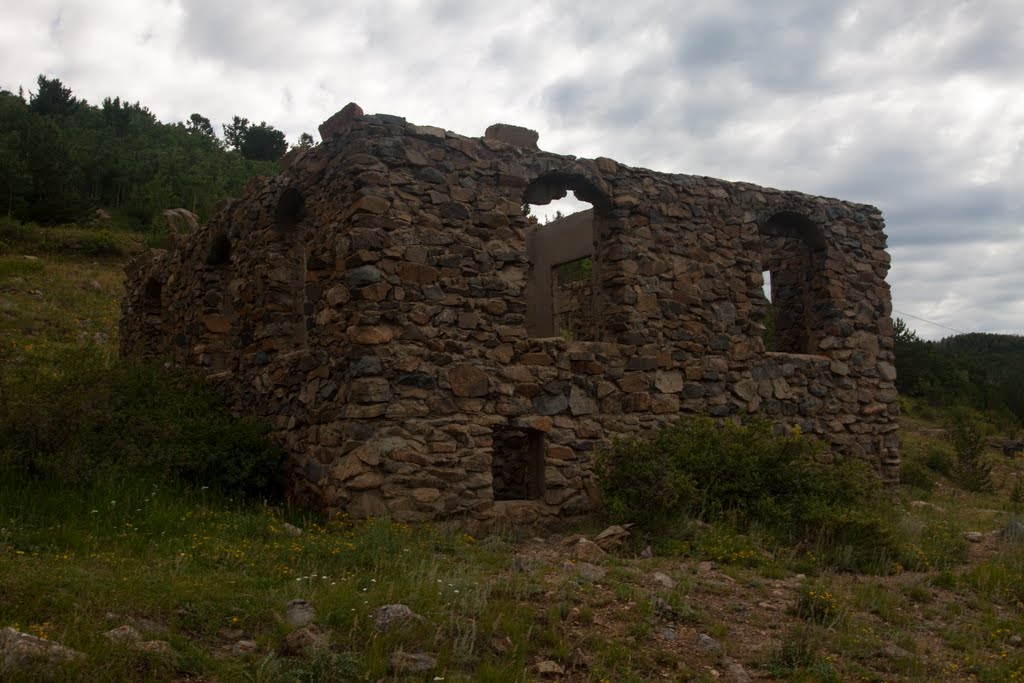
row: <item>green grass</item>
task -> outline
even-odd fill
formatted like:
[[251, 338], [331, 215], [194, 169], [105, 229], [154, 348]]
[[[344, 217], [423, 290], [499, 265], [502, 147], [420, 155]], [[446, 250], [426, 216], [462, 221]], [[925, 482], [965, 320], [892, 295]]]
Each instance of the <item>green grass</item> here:
[[139, 250], [139, 243], [142, 236], [121, 230], [73, 225], [43, 227], [32, 223], [23, 224], [8, 218], [0, 218], [0, 252], [13, 253], [51, 254], [75, 257], [122, 257]]
[[[511, 559], [497, 539], [479, 543], [463, 533], [382, 521], [321, 523], [314, 517], [289, 515], [282, 509], [210, 496], [198, 489], [173, 489], [143, 482], [113, 482], [88, 488], [54, 489], [49, 483], [34, 485], [6, 478], [0, 488], [0, 624], [39, 633], [100, 659], [110, 648], [99, 634], [140, 617], [165, 626], [182, 660], [178, 672], [240, 680], [250, 663], [215, 657], [221, 628], [240, 628], [268, 654], [282, 651], [286, 631], [281, 619], [288, 600], [304, 597], [317, 607], [317, 622], [332, 630], [335, 648], [356, 663], [361, 674], [375, 678], [385, 675], [386, 655], [396, 648], [436, 653], [440, 670], [470, 672], [485, 663], [485, 644], [494, 636], [513, 636], [523, 658], [533, 614], [523, 603], [523, 581], [482, 582], [482, 572], [500, 572]], [[402, 602], [424, 617], [425, 621], [378, 634], [372, 626], [372, 613], [379, 605]], [[138, 672], [138, 658], [128, 657], [110, 672], [110, 680], [131, 680]], [[305, 529], [303, 536], [292, 537], [283, 526], [288, 519]], [[273, 666], [281, 672], [302, 664], [280, 660]]]
[[119, 315], [122, 276], [116, 263], [87, 260], [72, 260], [51, 256], [39, 256], [37, 261], [26, 261], [22, 255], [0, 255], [0, 359], [15, 357], [25, 351], [31, 351], [46, 345], [68, 347], [85, 343], [95, 343], [111, 349], [116, 340], [116, 326]]

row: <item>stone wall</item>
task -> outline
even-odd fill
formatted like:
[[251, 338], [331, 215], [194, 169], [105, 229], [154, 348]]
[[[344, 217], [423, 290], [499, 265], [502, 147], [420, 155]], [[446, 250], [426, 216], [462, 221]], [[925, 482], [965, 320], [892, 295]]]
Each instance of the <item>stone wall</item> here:
[[[510, 126], [493, 126], [484, 138], [472, 138], [387, 115], [366, 115], [352, 104], [321, 125], [322, 144], [287, 156], [278, 177], [254, 179], [239, 199], [225, 200], [210, 223], [129, 265], [121, 328], [122, 350], [202, 368], [237, 410], [269, 416], [290, 453], [287, 475], [291, 496], [335, 511], [418, 520], [465, 516], [485, 526], [500, 521], [531, 523], [588, 511], [599, 502], [592, 476], [593, 454], [617, 435], [645, 433], [690, 414], [707, 413], [726, 420], [762, 415], [785, 429], [796, 426], [830, 444], [832, 456], [865, 458], [886, 480], [896, 478], [899, 464], [888, 270], [882, 215], [870, 206], [694, 176], [657, 173], [605, 159], [580, 159], [539, 151], [535, 134]], [[554, 333], [553, 308], [539, 305], [555, 252], [590, 254], [593, 261], [588, 328], [565, 339]], [[560, 247], [559, 234], [524, 218], [522, 205], [548, 203], [570, 191], [594, 206]], [[787, 353], [767, 353], [761, 337], [768, 304], [761, 287], [764, 270], [771, 270], [776, 331]]]

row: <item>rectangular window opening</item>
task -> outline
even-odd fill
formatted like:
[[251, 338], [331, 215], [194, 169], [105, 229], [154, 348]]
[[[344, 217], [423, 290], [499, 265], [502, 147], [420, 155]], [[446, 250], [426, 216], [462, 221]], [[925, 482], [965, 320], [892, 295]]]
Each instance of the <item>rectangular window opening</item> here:
[[538, 431], [511, 428], [495, 432], [492, 453], [492, 481], [494, 500], [539, 500], [544, 496], [545, 451], [544, 434]]
[[762, 336], [764, 345], [766, 351], [777, 351], [776, 347], [775, 332], [775, 310], [772, 302], [771, 271], [766, 269], [763, 273], [763, 291], [768, 303], [765, 316], [762, 322], [765, 329]]
[[594, 338], [593, 265], [592, 258], [588, 256], [561, 264], [552, 268], [552, 293], [555, 328], [558, 335], [569, 340], [586, 340]]

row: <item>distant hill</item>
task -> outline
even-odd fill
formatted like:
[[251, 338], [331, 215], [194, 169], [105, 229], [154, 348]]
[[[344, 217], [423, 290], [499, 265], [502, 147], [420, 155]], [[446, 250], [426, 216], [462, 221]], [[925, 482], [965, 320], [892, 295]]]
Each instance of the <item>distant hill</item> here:
[[922, 340], [899, 319], [896, 326], [896, 355], [899, 391], [906, 395], [925, 399], [931, 404], [942, 407], [966, 405], [989, 413], [1003, 422], [1012, 417], [1019, 425], [1024, 424], [1024, 336], [982, 333], [961, 334], [933, 342]]
[[996, 379], [1004, 375], [1008, 368], [1024, 365], [1024, 336], [983, 333], [969, 333], [949, 337], [935, 343], [937, 350], [945, 356], [981, 367], [990, 378]]

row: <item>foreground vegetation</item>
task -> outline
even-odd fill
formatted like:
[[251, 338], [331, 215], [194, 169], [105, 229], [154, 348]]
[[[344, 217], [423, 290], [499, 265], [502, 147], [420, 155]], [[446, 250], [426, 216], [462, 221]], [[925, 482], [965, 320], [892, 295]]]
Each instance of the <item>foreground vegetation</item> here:
[[[1010, 681], [1024, 678], [1024, 465], [985, 447], [998, 426], [978, 412], [945, 412], [923, 400], [907, 402], [903, 424], [904, 484], [885, 491], [856, 464], [818, 465], [815, 444], [798, 434], [772, 435], [766, 425], [717, 429], [704, 420], [681, 424], [650, 442], [622, 442], [603, 457], [602, 473], [609, 497], [609, 517], [544, 536], [505, 534], [475, 539], [454, 527], [324, 518], [287, 506], [267, 482], [280, 457], [256, 422], [230, 422], [196, 381], [123, 362], [114, 354], [120, 263], [136, 246], [120, 232], [114, 249], [96, 249], [97, 231], [69, 226], [60, 232], [7, 224], [0, 259], [0, 628], [13, 627], [84, 652], [88, 657], [48, 673], [59, 680], [326, 681], [373, 680], [519, 681], [530, 680], [737, 680], [741, 672], [770, 681]], [[638, 523], [629, 539], [606, 555], [585, 559], [575, 552], [577, 538], [625, 521]], [[296, 598], [312, 603], [328, 647], [304, 647], [285, 620], [288, 603]], [[398, 650], [434, 656], [430, 671], [406, 675], [389, 669], [388, 658]], [[151, 651], [111, 641], [103, 634], [125, 624], [170, 648]], [[401, 602], [421, 617], [382, 630], [373, 621], [377, 607]], [[43, 669], [4, 672], [7, 679], [38, 680]]]

